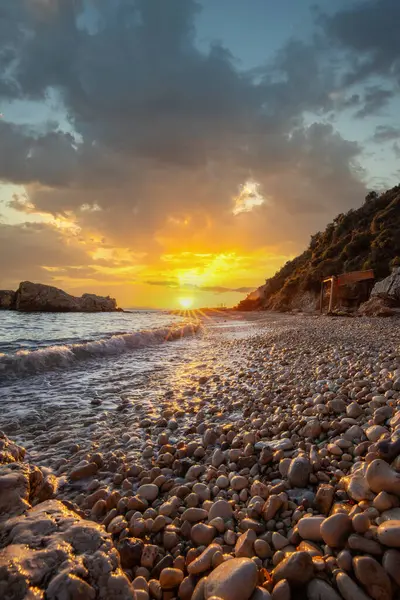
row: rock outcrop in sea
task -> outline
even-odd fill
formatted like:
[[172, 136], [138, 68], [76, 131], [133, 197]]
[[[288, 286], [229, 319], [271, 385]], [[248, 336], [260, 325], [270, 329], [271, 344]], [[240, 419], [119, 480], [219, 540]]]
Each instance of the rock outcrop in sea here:
[[0, 290], [0, 310], [14, 310], [15, 308], [16, 296], [16, 292], [15, 292], [11, 290]]
[[104, 297], [93, 294], [84, 294], [80, 297], [73, 296], [58, 288], [52, 286], [25, 281], [20, 283], [18, 290], [14, 292], [6, 290], [0, 292], [0, 309], [21, 311], [28, 312], [112, 312], [118, 310], [116, 300], [108, 296]]

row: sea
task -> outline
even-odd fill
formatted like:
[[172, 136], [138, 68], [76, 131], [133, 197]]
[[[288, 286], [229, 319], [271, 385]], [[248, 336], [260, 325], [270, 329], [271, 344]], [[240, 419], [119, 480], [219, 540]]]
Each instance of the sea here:
[[200, 376], [212, 376], [217, 368], [227, 368], [233, 375], [243, 367], [243, 356], [237, 341], [258, 332], [258, 322], [239, 314], [216, 312], [211, 316], [198, 313], [175, 314], [153, 310], [130, 310], [126, 312], [106, 313], [27, 313], [8, 311], [0, 311], [0, 430], [26, 445], [29, 437], [34, 444], [34, 432], [58, 429], [67, 435], [70, 430], [95, 421], [101, 413], [112, 414], [130, 407], [151, 413], [160, 401], [172, 394], [179, 395], [179, 389], [195, 389]]

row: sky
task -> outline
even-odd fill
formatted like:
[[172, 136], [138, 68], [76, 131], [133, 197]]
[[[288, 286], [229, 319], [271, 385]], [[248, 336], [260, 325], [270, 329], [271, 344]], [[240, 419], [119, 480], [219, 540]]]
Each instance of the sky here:
[[400, 43], [398, 37], [400, 2], [391, 0], [135, 0], [0, 0], [0, 289], [15, 289], [23, 279], [54, 285], [75, 294], [89, 292], [115, 296], [122, 307], [170, 308], [234, 305], [308, 245], [311, 235], [325, 227], [337, 214], [361, 205], [368, 191], [386, 189], [400, 182]]

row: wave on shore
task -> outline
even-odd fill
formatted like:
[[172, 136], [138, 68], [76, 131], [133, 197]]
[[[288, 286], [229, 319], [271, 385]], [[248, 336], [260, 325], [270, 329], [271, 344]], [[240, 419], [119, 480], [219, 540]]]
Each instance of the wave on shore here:
[[99, 356], [106, 356], [117, 355], [135, 349], [145, 347], [164, 342], [176, 340], [186, 336], [195, 335], [200, 328], [200, 324], [194, 323], [180, 326], [167, 327], [130, 333], [116, 334], [104, 339], [82, 343], [58, 345], [32, 350], [21, 350], [12, 355], [0, 354], [0, 374], [31, 374], [55, 368], [66, 367], [78, 361]]

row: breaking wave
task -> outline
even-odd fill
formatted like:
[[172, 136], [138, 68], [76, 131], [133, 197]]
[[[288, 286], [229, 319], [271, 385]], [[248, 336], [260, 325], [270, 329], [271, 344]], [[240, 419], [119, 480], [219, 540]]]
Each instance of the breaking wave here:
[[21, 350], [13, 354], [0, 354], [0, 375], [16, 374], [31, 374], [56, 368], [67, 367], [78, 361], [96, 357], [117, 355], [135, 349], [175, 340], [188, 336], [195, 335], [200, 327], [199, 323], [167, 327], [121, 334], [115, 334], [105, 339], [72, 344], [50, 346], [33, 350]]

